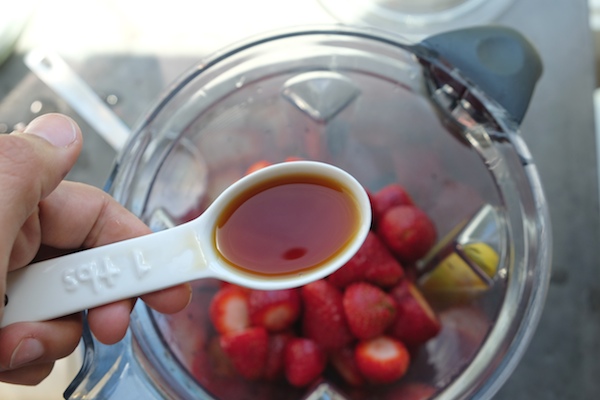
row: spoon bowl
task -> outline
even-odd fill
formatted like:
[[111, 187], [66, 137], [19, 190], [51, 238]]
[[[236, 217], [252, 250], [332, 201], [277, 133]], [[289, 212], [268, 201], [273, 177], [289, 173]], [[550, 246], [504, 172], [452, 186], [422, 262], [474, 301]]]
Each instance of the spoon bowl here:
[[[201, 216], [189, 222], [167, 230], [35, 263], [8, 274], [4, 313], [0, 327], [22, 321], [40, 321], [55, 318], [127, 298], [138, 296], [189, 281], [207, 278], [215, 278], [254, 289], [271, 290], [297, 287], [327, 276], [345, 264], [360, 248], [370, 228], [371, 208], [367, 193], [358, 181], [340, 168], [325, 163], [309, 161], [294, 161], [269, 166], [246, 176], [227, 188]], [[248, 247], [242, 252], [235, 252], [241, 246]], [[266, 270], [259, 269], [263, 264], [270, 267]]]

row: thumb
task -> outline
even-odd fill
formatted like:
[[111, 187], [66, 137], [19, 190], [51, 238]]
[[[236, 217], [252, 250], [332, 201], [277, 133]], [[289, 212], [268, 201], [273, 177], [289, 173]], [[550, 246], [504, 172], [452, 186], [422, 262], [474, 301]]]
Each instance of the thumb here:
[[68, 148], [79, 139], [80, 130], [75, 122], [70, 118], [61, 114], [46, 114], [35, 119], [28, 124], [23, 132], [14, 132], [13, 135], [29, 134], [43, 139], [56, 148]]
[[22, 226], [30, 215], [37, 210], [38, 203], [52, 192], [73, 166], [81, 150], [82, 140], [80, 129], [72, 119], [60, 114], [46, 114], [35, 119], [21, 132], [15, 132], [9, 135], [0, 135], [0, 202], [1, 206], [0, 211], [0, 253], [3, 257], [10, 252], [12, 245]]

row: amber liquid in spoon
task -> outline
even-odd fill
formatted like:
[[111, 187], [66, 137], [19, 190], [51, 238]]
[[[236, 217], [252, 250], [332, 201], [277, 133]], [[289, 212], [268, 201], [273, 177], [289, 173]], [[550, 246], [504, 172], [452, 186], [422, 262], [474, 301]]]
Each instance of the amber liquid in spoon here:
[[240, 270], [254, 274], [275, 276], [291, 274], [318, 268], [344, 250], [357, 232], [360, 224], [360, 211], [355, 199], [341, 183], [323, 177], [311, 175], [292, 175], [270, 181], [243, 193], [233, 200], [221, 213], [217, 221], [214, 238], [216, 249], [229, 265]]

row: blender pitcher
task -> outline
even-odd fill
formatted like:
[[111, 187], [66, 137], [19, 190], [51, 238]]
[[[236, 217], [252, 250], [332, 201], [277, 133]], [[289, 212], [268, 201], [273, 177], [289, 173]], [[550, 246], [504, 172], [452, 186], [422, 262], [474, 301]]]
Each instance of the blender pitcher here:
[[374, 30], [334, 26], [288, 30], [253, 39], [225, 49], [207, 59], [177, 82], [146, 116], [118, 158], [106, 190], [155, 230], [169, 229], [201, 214], [214, 199], [256, 161], [279, 162], [291, 157], [331, 163], [349, 172], [371, 193], [399, 181], [435, 224], [439, 239], [436, 248], [415, 265], [417, 285], [440, 266], [445, 258], [458, 253], [477, 274], [482, 272], [463, 255], [471, 242], [485, 243], [497, 256], [495, 269], [475, 295], [464, 298], [428, 297], [441, 322], [441, 332], [413, 354], [409, 371], [397, 384], [354, 387], [326, 371], [320, 381], [310, 387], [296, 388], [281, 382], [250, 381], [226, 374], [210, 362], [215, 339], [208, 315], [208, 306], [220, 283], [210, 279], [194, 282], [194, 299], [187, 309], [175, 315], [159, 315], [138, 301], [126, 338], [114, 346], [101, 345], [86, 331], [84, 366], [65, 393], [65, 399], [89, 398], [250, 399], [392, 399], [409, 385], [428, 388], [423, 398], [455, 399], [491, 397], [515, 368], [531, 337], [541, 313], [550, 273], [551, 236], [548, 212], [536, 167], [518, 130], [541, 70], [539, 58], [529, 43], [515, 31], [498, 27], [479, 27], [439, 34], [414, 45], [393, 34]]

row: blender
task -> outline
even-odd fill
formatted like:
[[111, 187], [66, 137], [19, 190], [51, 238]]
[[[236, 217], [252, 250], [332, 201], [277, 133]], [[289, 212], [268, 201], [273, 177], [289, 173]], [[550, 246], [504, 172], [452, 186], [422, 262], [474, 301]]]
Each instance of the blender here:
[[[146, 115], [118, 157], [106, 190], [156, 231], [173, 228], [202, 214], [215, 198], [257, 161], [279, 162], [291, 157], [330, 163], [350, 173], [368, 190], [373, 192], [399, 181], [435, 224], [440, 239], [435, 249], [415, 267], [420, 279], [435, 271], [447, 256], [460, 253], [470, 242], [486, 243], [498, 257], [494, 272], [477, 295], [456, 301], [430, 301], [441, 322], [442, 331], [415, 354], [407, 374], [397, 385], [352, 387], [331, 374], [309, 388], [297, 388], [281, 383], [247, 381], [237, 376], [223, 376], [207, 363], [214, 335], [207, 309], [221, 282], [207, 279], [194, 282], [194, 300], [186, 310], [174, 315], [159, 315], [138, 301], [126, 338], [114, 346], [103, 346], [86, 332], [84, 366], [64, 395], [66, 399], [88, 398], [325, 399], [391, 398], [408, 384], [428, 386], [432, 399], [491, 398], [515, 368], [534, 331], [542, 309], [550, 272], [551, 240], [548, 211], [536, 167], [518, 130], [541, 70], [540, 60], [528, 41], [514, 31], [499, 27], [468, 28], [432, 36], [418, 43], [376, 29], [322, 26], [280, 31], [239, 43], [206, 59], [175, 83]], [[479, 274], [477, 265], [469, 264]]]

